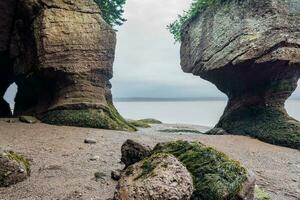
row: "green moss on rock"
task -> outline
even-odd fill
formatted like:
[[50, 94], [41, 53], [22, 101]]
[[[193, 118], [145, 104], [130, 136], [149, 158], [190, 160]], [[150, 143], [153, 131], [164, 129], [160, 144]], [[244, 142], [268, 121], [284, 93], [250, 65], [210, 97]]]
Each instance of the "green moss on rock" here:
[[17, 162], [20, 165], [25, 167], [26, 173], [30, 174], [31, 170], [31, 165], [29, 161], [23, 156], [12, 151], [10, 151], [6, 153], [6, 155], [9, 160], [13, 160]]
[[235, 111], [222, 118], [216, 126], [223, 129], [229, 133], [236, 134], [246, 135], [251, 136], [272, 144], [284, 146], [294, 148], [300, 150], [300, 123], [294, 119], [288, 116], [286, 113], [276, 109], [271, 108], [247, 107]]
[[129, 123], [133, 126], [141, 128], [150, 128], [151, 126], [149, 124], [142, 121], [136, 120], [131, 120], [127, 122]]
[[194, 200], [200, 199], [211, 200], [233, 200], [237, 199], [237, 196], [241, 189], [243, 183], [247, 178], [247, 170], [241, 166], [239, 162], [232, 160], [226, 155], [202, 144], [193, 142], [191, 143], [184, 141], [173, 142], [157, 144], [152, 153], [169, 153], [173, 155], [186, 166], [186, 167], [192, 175], [195, 189], [191, 199]]
[[126, 122], [126, 121], [116, 110], [113, 105], [110, 105], [107, 110], [86, 109], [84, 110], [56, 110], [50, 111], [40, 116], [39, 117], [42, 122], [55, 125], [60, 125], [75, 126], [82, 127], [97, 128], [108, 129], [119, 130], [136, 131], [137, 129], [132, 125]]
[[203, 133], [197, 130], [189, 129], [162, 129], [164, 130], [159, 130], [159, 132], [170, 133], [190, 133], [199, 134], [203, 134]]
[[156, 119], [150, 118], [146, 118], [148, 119], [143, 119], [137, 120], [140, 122], [150, 124], [162, 124], [162, 122]]
[[255, 188], [255, 199], [260, 200], [270, 200], [270, 198], [268, 194], [264, 191], [262, 190], [257, 186]]

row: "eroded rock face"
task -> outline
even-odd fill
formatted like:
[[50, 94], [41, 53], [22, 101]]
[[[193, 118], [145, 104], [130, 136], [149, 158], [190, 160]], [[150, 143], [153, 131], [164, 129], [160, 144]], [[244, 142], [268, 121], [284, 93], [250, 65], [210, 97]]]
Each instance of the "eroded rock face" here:
[[212, 6], [201, 12], [198, 17], [189, 22], [182, 31], [181, 62], [183, 71], [199, 76], [215, 84], [217, 88], [228, 96], [229, 101], [224, 113], [216, 127], [221, 128], [230, 133], [250, 135], [271, 143], [300, 149], [300, 123], [288, 116], [284, 106], [285, 101], [296, 89], [300, 73], [300, 0], [267, 0], [263, 1], [257, 0], [238, 1], [230, 0], [226, 3]]
[[16, 153], [12, 151], [5, 150], [0, 148], [0, 187], [6, 187], [15, 184], [24, 180], [30, 175], [30, 163], [23, 156]]
[[173, 156], [169, 154], [156, 154], [137, 163], [128, 167], [122, 174], [118, 184], [114, 199], [117, 200], [130, 200], [134, 199], [147, 200], [186, 200], [190, 199], [193, 191], [193, 182], [192, 178], [190, 174], [184, 166]]
[[[5, 0], [0, 2], [0, 11], [6, 10], [0, 14], [2, 19], [0, 23], [0, 50], [1, 68], [6, 71], [0, 75], [7, 78], [1, 78], [0, 87], [0, 95], [2, 95], [10, 84], [15, 81], [18, 86], [18, 92], [16, 98], [15, 115], [38, 115], [45, 122], [57, 124], [86, 126], [100, 128], [131, 129], [113, 107], [112, 100], [110, 79], [112, 78], [112, 67], [114, 59], [116, 40], [115, 32], [102, 18], [97, 4], [92, 0], [21, 0], [17, 1], [11, 0]], [[5, 103], [0, 103], [1, 113], [12, 114], [4, 112], [6, 107]], [[84, 117], [89, 117], [89, 122], [84, 121]]]

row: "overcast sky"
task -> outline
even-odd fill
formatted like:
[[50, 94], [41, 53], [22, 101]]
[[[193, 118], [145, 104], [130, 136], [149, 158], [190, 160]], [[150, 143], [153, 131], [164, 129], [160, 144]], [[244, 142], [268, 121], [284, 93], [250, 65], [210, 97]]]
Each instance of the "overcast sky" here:
[[125, 17], [128, 21], [122, 26], [118, 27], [116, 57], [114, 67], [114, 77], [112, 81], [114, 97], [200, 97], [204, 96], [209, 97], [213, 97], [223, 95], [210, 83], [190, 74], [183, 73], [180, 66], [179, 43], [175, 44], [171, 34], [166, 30], [166, 25], [175, 20], [177, 16], [187, 9], [191, 1], [189, 0], [128, 0], [125, 9]]

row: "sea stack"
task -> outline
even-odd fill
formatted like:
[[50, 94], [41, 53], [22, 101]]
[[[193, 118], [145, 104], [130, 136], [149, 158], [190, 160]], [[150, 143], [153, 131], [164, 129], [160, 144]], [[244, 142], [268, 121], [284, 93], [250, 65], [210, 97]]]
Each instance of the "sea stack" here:
[[184, 72], [191, 73], [215, 84], [217, 88], [228, 96], [228, 104], [216, 127], [224, 129], [227, 133], [249, 135], [270, 143], [300, 149], [300, 123], [288, 115], [283, 105], [296, 88], [300, 73], [300, 0], [230, 0], [211, 5], [201, 11], [198, 16], [190, 20], [182, 29], [181, 60], [181, 65]]
[[[42, 121], [53, 124], [84, 126], [98, 128], [123, 129], [132, 129], [118, 113], [113, 106], [110, 80], [113, 74], [112, 69], [114, 59], [116, 40], [115, 31], [102, 19], [100, 10], [97, 4], [92, 0], [1, 0], [0, 5], [0, 14], [1, 18], [0, 25], [0, 92], [1, 98], [10, 84], [16, 82], [18, 89], [15, 101], [14, 116], [27, 115], [38, 116]], [[1, 99], [0, 104], [0, 116], [11, 116], [7, 102]]]

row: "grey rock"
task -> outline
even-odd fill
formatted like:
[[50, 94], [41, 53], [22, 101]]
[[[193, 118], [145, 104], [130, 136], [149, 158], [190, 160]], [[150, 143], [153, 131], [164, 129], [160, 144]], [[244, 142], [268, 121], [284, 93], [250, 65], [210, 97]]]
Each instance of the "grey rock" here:
[[88, 160], [95, 161], [96, 161], [100, 159], [100, 157], [98, 156], [93, 156]]
[[184, 166], [173, 156], [169, 154], [157, 154], [128, 167], [122, 174], [118, 184], [116, 192], [114, 196], [114, 200], [144, 199], [142, 200], [187, 200], [191, 197], [193, 190], [193, 182], [192, 178], [190, 174]]
[[21, 122], [27, 123], [31, 124], [39, 122], [38, 121], [35, 117], [31, 116], [20, 116], [19, 119]]
[[84, 143], [89, 144], [96, 144], [97, 142], [98, 141], [92, 138], [86, 138], [84, 141]]

